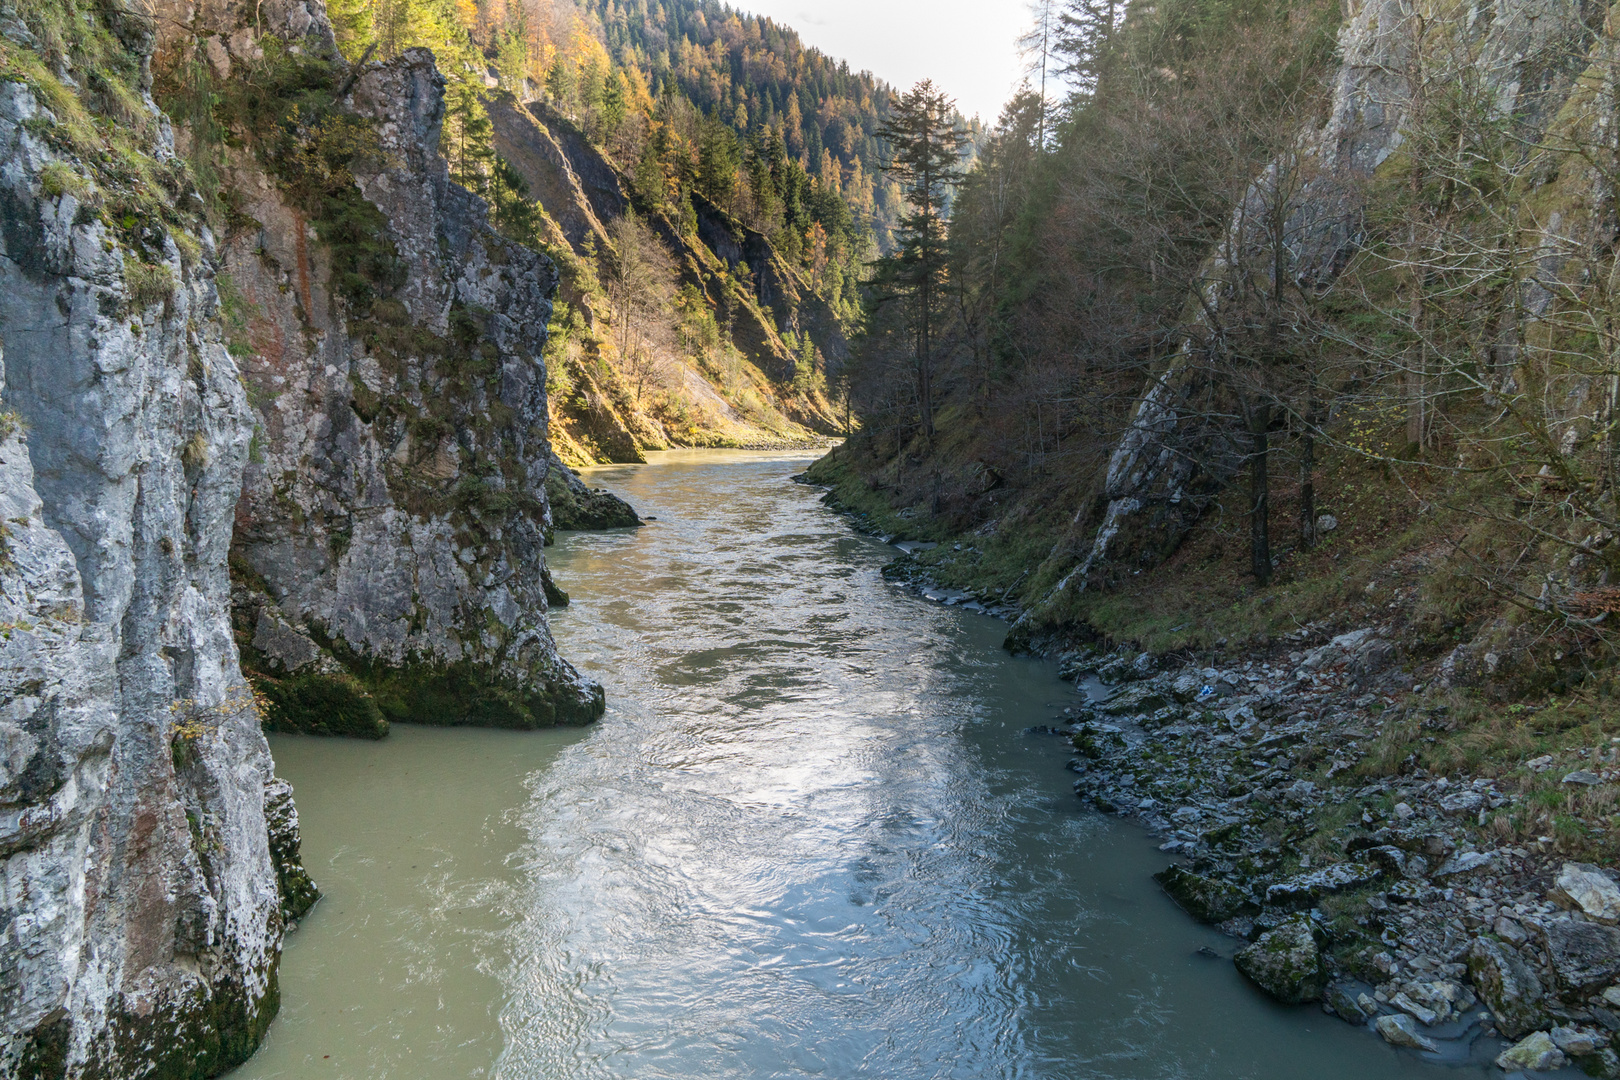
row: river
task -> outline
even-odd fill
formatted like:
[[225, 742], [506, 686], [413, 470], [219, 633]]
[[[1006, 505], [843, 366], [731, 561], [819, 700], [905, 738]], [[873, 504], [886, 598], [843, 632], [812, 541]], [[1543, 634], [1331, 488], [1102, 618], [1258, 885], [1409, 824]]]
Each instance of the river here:
[[281, 977], [283, 1009], [262, 1050], [234, 1079], [544, 1080], [763, 1077], [1361, 1080], [1485, 1075], [1423, 1062], [1310, 1007], [1282, 1008], [1260, 997], [1227, 960], [1237, 943], [1184, 917], [1150, 880], [1168, 861], [1140, 829], [1085, 809], [1071, 792], [1063, 741], [1024, 729], [1054, 721], [1074, 692], [1047, 662], [1008, 656], [1000, 647], [1006, 625], [988, 616], [929, 602], [884, 583], [877, 572], [894, 550], [858, 535], [789, 477], [810, 459], [787, 454], [668, 452], [649, 465], [594, 469], [590, 475], [657, 519], [640, 530], [563, 535], [549, 557], [556, 578], [574, 599], [552, 622], [563, 652], [607, 686], [608, 715], [590, 730], [528, 733], [398, 727], [380, 744], [272, 736], [279, 771], [295, 786], [307, 866], [327, 895], [288, 941]]

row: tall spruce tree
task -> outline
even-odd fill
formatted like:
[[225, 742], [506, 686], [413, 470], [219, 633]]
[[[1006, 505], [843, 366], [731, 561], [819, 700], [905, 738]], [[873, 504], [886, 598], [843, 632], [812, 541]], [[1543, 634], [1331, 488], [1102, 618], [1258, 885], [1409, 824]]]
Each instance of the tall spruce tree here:
[[961, 182], [963, 152], [969, 138], [953, 124], [954, 102], [930, 80], [924, 80], [892, 102], [890, 119], [878, 133], [889, 145], [890, 159], [883, 168], [897, 183], [910, 211], [901, 217], [896, 234], [897, 248], [879, 267], [882, 277], [898, 295], [909, 301], [915, 348], [915, 367], [918, 402], [924, 436], [931, 441], [934, 437], [932, 326], [935, 305], [941, 293], [947, 258], [946, 214], [952, 189]]

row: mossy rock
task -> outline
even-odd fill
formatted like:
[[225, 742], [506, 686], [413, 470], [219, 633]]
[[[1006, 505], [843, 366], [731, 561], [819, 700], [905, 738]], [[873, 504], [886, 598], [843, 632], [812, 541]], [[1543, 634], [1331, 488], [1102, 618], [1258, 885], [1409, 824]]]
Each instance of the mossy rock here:
[[541, 576], [547, 603], [551, 607], [565, 607], [571, 602], [568, 594], [557, 585], [548, 568], [542, 567]]
[[1252, 915], [1260, 910], [1250, 897], [1231, 884], [1215, 879], [1203, 877], [1179, 866], [1172, 866], [1166, 870], [1155, 875], [1155, 879], [1176, 904], [1194, 918], [1206, 923], [1214, 924], [1242, 915]]
[[347, 674], [303, 674], [277, 680], [263, 679], [259, 686], [271, 705], [264, 715], [263, 727], [272, 731], [380, 739], [388, 734], [389, 724], [377, 702], [360, 682]]
[[545, 484], [546, 493], [551, 509], [554, 529], [563, 530], [598, 530], [638, 526], [644, 524], [633, 508], [623, 500], [605, 491], [593, 491], [581, 485], [570, 485], [559, 467], [554, 467], [547, 476]]
[[492, 677], [485, 667], [466, 662], [447, 665], [408, 663], [395, 667], [356, 664], [356, 671], [385, 717], [390, 721], [439, 726], [477, 726], [528, 730], [564, 725], [583, 725], [597, 720], [606, 709], [601, 686], [538, 676], [531, 682], [524, 683]]
[[1330, 978], [1319, 940], [1320, 932], [1308, 916], [1300, 915], [1289, 919], [1276, 928], [1264, 934], [1253, 944], [1238, 952], [1234, 959], [1238, 970], [1274, 999], [1285, 1004], [1299, 1004], [1321, 1000]]

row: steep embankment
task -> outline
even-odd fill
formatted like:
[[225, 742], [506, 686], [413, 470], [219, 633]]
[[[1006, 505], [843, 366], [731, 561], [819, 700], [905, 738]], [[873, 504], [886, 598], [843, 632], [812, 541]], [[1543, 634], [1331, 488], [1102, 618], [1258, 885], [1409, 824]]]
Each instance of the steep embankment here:
[[[438, 150], [443, 91], [430, 55], [419, 50], [355, 73], [326, 119], [376, 136], [365, 157], [351, 163], [354, 187], [299, 200], [298, 178], [248, 131], [249, 151], [230, 154], [224, 183], [242, 196], [222, 243], [245, 381], [257, 415], [258, 452], [248, 465], [231, 554], [236, 573], [235, 614], [244, 656], [273, 703], [269, 721], [279, 727], [382, 734], [387, 719], [525, 727], [592, 720], [602, 709], [601, 691], [558, 657], [546, 626], [546, 481], [552, 467], [542, 361], [556, 271], [545, 258], [499, 237], [487, 224], [484, 203], [450, 182]], [[309, 60], [290, 56], [271, 69], [227, 44], [213, 67], [217, 78], [243, 77], [246, 88], [277, 92], [308, 78]], [[307, 237], [342, 214], [359, 219], [363, 237], [328, 226], [325, 244]], [[238, 28], [225, 26], [210, 41], [225, 42]], [[312, 53], [319, 24], [300, 39]]]
[[540, 101], [520, 103], [507, 94], [487, 102], [497, 151], [517, 171], [546, 215], [548, 238], [564, 269], [561, 296], [582, 320], [581, 332], [552, 354], [572, 385], [553, 405], [557, 453], [572, 463], [637, 460], [643, 450], [675, 446], [761, 446], [811, 443], [839, 430], [823, 384], [807, 376], [787, 339], [809, 338], [826, 369], [837, 370], [849, 353], [841, 322], [765, 239], [696, 195], [697, 233], [684, 233], [657, 211], [643, 216], [657, 240], [674, 256], [676, 279], [697, 311], [668, 312], [664, 318], [693, 317], [730, 333], [706, 346], [683, 342], [687, 330], [652, 342], [655, 390], [632, 388], [637, 379], [615, 342], [614, 313], [600, 285], [600, 259], [615, 257], [614, 223], [633, 211], [630, 184], [574, 124]]

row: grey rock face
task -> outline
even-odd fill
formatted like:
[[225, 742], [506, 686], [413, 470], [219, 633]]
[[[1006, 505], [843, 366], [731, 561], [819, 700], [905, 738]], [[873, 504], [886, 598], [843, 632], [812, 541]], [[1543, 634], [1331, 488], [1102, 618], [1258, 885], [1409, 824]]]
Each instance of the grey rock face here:
[[[41, 171], [74, 167], [51, 149], [52, 117], [25, 85], [0, 81], [0, 328], [5, 344], [0, 452], [0, 926], [0, 1076], [133, 1076], [153, 1067], [175, 1076], [219, 1071], [250, 1054], [277, 1006], [275, 971], [282, 929], [281, 901], [268, 847], [264, 797], [272, 766], [230, 634], [226, 559], [231, 523], [252, 427], [236, 367], [220, 338], [214, 282], [205, 260], [183, 259], [173, 231], [156, 234], [138, 255], [80, 200], [96, 198], [96, 176], [84, 175], [84, 188], [52, 194]], [[171, 284], [160, 298], [131, 282], [137, 261]], [[160, 124], [152, 154], [167, 153]]]
[[1570, 992], [1593, 991], [1620, 978], [1620, 927], [1559, 918], [1545, 927], [1547, 950], [1561, 986]]
[[637, 526], [643, 523], [629, 503], [604, 490], [591, 488], [569, 467], [553, 456], [546, 486], [553, 527], [560, 530], [594, 530]]
[[[252, 352], [242, 366], [257, 408], [261, 453], [249, 466], [237, 514], [238, 634], [253, 670], [265, 676], [277, 723], [312, 730], [347, 731], [354, 724], [327, 725], [325, 714], [369, 695], [389, 719], [525, 727], [592, 721], [602, 712], [602, 690], [559, 657], [548, 629], [543, 546], [549, 522], [546, 488], [552, 468], [542, 352], [557, 273], [547, 258], [500, 238], [488, 224], [485, 203], [451, 182], [439, 148], [444, 86], [427, 51], [413, 49], [394, 61], [369, 66], [354, 82], [348, 108], [378, 134], [377, 152], [354, 171], [394, 254], [393, 280], [376, 283], [374, 304], [357, 303], [334, 290], [334, 253], [311, 238], [302, 214], [246, 154], [235, 163], [234, 186], [250, 196], [243, 210], [263, 228], [235, 233], [225, 245], [225, 265], [246, 309]], [[354, 733], [376, 734], [381, 718], [362, 720]]]
[[1494, 1015], [1499, 1031], [1512, 1039], [1538, 1028], [1544, 1019], [1541, 1007], [1543, 987], [1533, 968], [1524, 962], [1515, 950], [1486, 938], [1479, 938], [1472, 943], [1466, 959], [1471, 983]]

